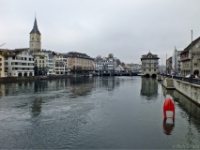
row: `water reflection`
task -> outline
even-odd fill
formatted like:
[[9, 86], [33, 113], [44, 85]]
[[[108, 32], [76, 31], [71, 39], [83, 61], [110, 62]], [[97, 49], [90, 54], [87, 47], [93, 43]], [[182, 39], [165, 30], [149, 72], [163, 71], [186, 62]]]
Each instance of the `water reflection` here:
[[41, 112], [42, 108], [42, 104], [43, 102], [41, 97], [37, 98], [35, 98], [32, 104], [31, 109], [31, 116], [33, 117], [37, 117]]
[[[198, 106], [194, 103], [192, 102], [186, 97], [178, 92], [179, 91], [173, 90], [167, 90], [166, 88], [162, 87], [163, 95], [166, 97], [168, 95], [172, 97], [176, 105], [174, 106], [176, 107], [175, 110], [179, 109], [179, 112], [176, 112], [176, 114], [175, 118], [177, 117], [181, 117], [186, 119], [186, 123], [184, 124], [187, 124], [187, 130], [183, 131], [185, 132], [185, 136], [187, 140], [187, 144], [193, 144], [194, 138], [194, 130], [192, 126], [194, 125], [197, 129], [198, 130], [200, 130], [199, 123], [200, 110]], [[170, 130], [172, 129], [170, 128], [165, 128], [167, 129]], [[183, 125], [183, 122], [180, 123]]]
[[110, 77], [104, 76], [106, 77], [98, 77], [94, 78], [95, 82], [95, 87], [102, 88], [106, 89], [107, 91], [111, 91], [113, 90], [121, 84], [119, 83], [121, 83], [124, 81], [119, 78], [115, 77]]
[[150, 78], [141, 78], [141, 93], [139, 93], [143, 96], [147, 96], [146, 97], [147, 100], [151, 100], [156, 97], [157, 97], [158, 93], [158, 83], [156, 79]]
[[171, 135], [171, 134], [173, 130], [175, 125], [174, 120], [173, 120], [169, 123], [167, 120], [167, 118], [164, 118], [163, 121], [163, 130], [166, 135]]
[[94, 80], [95, 79], [86, 77], [85, 79], [84, 77], [84, 81], [82, 78], [74, 78], [70, 80], [69, 85], [72, 88], [71, 91], [75, 97], [77, 96], [81, 96], [86, 94], [90, 92], [91, 92], [94, 87]]

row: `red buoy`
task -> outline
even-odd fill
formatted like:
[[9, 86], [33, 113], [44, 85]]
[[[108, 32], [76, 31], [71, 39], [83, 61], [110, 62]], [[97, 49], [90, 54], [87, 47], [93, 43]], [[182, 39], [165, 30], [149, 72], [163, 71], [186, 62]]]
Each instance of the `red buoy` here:
[[[163, 110], [164, 118], [170, 118], [174, 119], [175, 113], [175, 108], [174, 103], [170, 98], [166, 98], [166, 99], [163, 106]], [[171, 112], [173, 114], [169, 116], [168, 117], [167, 112]]]

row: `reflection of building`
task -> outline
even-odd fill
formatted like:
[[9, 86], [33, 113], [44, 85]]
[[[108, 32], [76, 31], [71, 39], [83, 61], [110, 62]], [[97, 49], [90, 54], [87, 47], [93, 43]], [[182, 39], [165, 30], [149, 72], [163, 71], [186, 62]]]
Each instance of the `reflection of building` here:
[[142, 74], [146, 76], [156, 76], [156, 75], [158, 72], [158, 61], [159, 57], [158, 56], [153, 54], [149, 52], [147, 55], [142, 55], [141, 62], [142, 60]]
[[35, 98], [31, 107], [32, 117], [36, 117], [41, 113], [42, 107], [42, 102], [43, 104], [42, 99], [44, 98]]
[[146, 96], [148, 100], [151, 100], [152, 97], [156, 97], [158, 94], [158, 83], [156, 79], [148, 78], [141, 78], [142, 82], [141, 80], [141, 94], [142, 96]]
[[117, 87], [119, 86], [120, 82], [124, 82], [119, 80], [121, 79], [120, 78], [110, 77], [102, 77], [104, 78], [100, 77], [96, 77], [95, 79], [94, 77], [95, 87], [100, 88], [101, 88], [105, 89], [109, 91], [113, 90]]
[[73, 78], [69, 80], [69, 86], [73, 87], [72, 88], [71, 92], [74, 94], [75, 94], [75, 96], [79, 95], [80, 96], [92, 91], [92, 90], [94, 87], [94, 79], [92, 78], [88, 78], [86, 77], [83, 81], [83, 78]]

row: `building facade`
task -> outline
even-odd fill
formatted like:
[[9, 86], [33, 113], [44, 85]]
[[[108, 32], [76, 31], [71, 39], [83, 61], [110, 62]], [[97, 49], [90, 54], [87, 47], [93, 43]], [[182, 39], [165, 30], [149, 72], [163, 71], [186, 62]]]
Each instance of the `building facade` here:
[[5, 77], [4, 64], [4, 56], [2, 55], [2, 51], [0, 51], [0, 78], [3, 77]]
[[167, 74], [171, 74], [172, 70], [173, 70], [172, 67], [172, 57], [169, 57], [166, 61], [166, 68]]
[[101, 74], [111, 74], [109, 73], [114, 74], [116, 72], [117, 64], [116, 58], [107, 58], [105, 57], [100, 59], [96, 59], [94, 60], [95, 66], [95, 71]]
[[68, 53], [67, 54], [67, 67], [70, 71], [72, 73], [86, 73], [93, 72], [94, 70], [94, 59], [89, 56], [88, 55], [84, 53], [74, 52], [70, 52]]
[[149, 77], [147, 76], [155, 77], [158, 72], [158, 68], [159, 62], [158, 64], [159, 57], [156, 55], [149, 52], [147, 55], [142, 55], [141, 61], [142, 63], [142, 75], [146, 76]]
[[6, 73], [8, 77], [13, 77], [30, 76], [34, 76], [34, 58], [29, 49], [17, 49], [13, 50], [3, 50], [4, 56], [4, 63], [5, 73]]
[[175, 73], [180, 74], [181, 72], [181, 66], [182, 62], [181, 64], [181, 59], [180, 55], [182, 51], [181, 50], [177, 50], [175, 47], [175, 49], [172, 56], [172, 69], [173, 69]]
[[181, 55], [181, 60], [182, 64], [181, 69], [181, 75], [183, 76], [187, 76], [185, 75], [191, 74], [195, 75], [195, 74], [199, 75], [200, 65], [200, 37], [199, 37], [192, 42], [182, 51], [180, 55]]
[[58, 75], [64, 75], [68, 74], [67, 61], [67, 55], [66, 54], [56, 53], [54, 56], [54, 72]]

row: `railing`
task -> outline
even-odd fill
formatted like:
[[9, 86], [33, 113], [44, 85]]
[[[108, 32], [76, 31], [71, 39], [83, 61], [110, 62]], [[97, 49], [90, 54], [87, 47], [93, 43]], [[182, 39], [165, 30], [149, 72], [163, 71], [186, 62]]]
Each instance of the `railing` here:
[[188, 78], [180, 76], [176, 76], [172, 75], [174, 76], [170, 75], [158, 74], [159, 75], [164, 76], [169, 78], [173, 78], [177, 80], [180, 80], [194, 84], [196, 84], [200, 85], [200, 79], [198, 78]]

